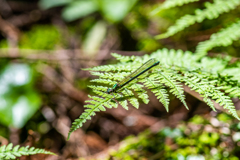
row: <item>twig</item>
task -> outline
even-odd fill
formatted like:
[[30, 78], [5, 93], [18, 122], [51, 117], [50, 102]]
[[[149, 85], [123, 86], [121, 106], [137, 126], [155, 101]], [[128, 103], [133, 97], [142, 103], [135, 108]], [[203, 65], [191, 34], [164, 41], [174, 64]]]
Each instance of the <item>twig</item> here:
[[[35, 60], [54, 61], [58, 61], [75, 60], [80, 61], [78, 60], [85, 61], [91, 61], [89, 60], [98, 61], [102, 61], [109, 60], [110, 58], [110, 56], [104, 59], [100, 57], [96, 59], [90, 58], [86, 56], [83, 56], [86, 55], [87, 55], [87, 53], [81, 50], [75, 49], [77, 50], [58, 50], [54, 51], [50, 50], [39, 50], [23, 49], [19, 49], [19, 55], [13, 56], [15, 55], [9, 55], [9, 51], [6, 49], [0, 49], [0, 58], [11, 59], [21, 59], [32, 60], [37, 61]], [[144, 52], [138, 52], [124, 51], [114, 50], [110, 50], [109, 53], [111, 52], [112, 53], [116, 52], [123, 55], [139, 55], [139, 56], [144, 54]], [[69, 53], [73, 53], [72, 52], [78, 53], [74, 57], [64, 56], [64, 54], [70, 55], [69, 54]], [[106, 53], [106, 50], [105, 50], [96, 51], [100, 54], [103, 53]], [[85, 55], [82, 54], [80, 53], [84, 53], [84, 54]]]
[[88, 98], [86, 93], [83, 92], [77, 89], [63, 77], [61, 78], [61, 82], [57, 76], [57, 72], [51, 67], [47, 65], [43, 64], [37, 67], [37, 71], [44, 75], [46, 77], [58, 87], [66, 94], [73, 99], [82, 103]]
[[9, 55], [13, 56], [17, 56], [18, 55], [17, 48], [17, 44], [20, 36], [20, 32], [18, 28], [17, 28], [12, 24], [7, 21], [3, 20], [1, 16], [0, 17], [0, 30], [6, 37], [8, 41], [9, 45], [11, 49], [10, 51], [9, 49]]
[[[191, 88], [185, 85], [183, 85], [184, 89], [184, 91], [196, 98], [203, 102], [204, 102], [203, 100], [203, 96], [202, 98], [199, 93], [198, 93], [193, 90], [191, 90]], [[213, 100], [211, 101], [214, 103], [214, 107], [223, 112], [226, 112], [227, 114], [227, 110], [222, 107], [217, 103]]]

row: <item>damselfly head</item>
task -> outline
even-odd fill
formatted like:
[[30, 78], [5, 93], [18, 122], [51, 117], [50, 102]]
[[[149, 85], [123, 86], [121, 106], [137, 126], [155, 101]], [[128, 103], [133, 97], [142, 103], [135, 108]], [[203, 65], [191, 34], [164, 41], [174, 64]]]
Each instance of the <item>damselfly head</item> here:
[[112, 88], [108, 88], [106, 92], [107, 93], [109, 94], [113, 92], [113, 89]]

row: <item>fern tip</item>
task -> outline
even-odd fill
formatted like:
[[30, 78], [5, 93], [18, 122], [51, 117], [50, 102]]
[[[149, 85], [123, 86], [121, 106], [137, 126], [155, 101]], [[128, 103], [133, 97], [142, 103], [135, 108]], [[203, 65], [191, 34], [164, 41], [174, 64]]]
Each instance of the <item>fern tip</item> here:
[[70, 136], [72, 132], [69, 132], [67, 138], [67, 142], [70, 138]]

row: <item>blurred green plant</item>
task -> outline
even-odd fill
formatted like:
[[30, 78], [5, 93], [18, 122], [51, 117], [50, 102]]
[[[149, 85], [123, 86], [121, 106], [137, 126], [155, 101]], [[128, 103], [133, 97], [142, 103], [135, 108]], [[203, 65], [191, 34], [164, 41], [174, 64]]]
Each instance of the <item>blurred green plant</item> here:
[[106, 23], [102, 21], [99, 21], [95, 23], [87, 33], [84, 41], [83, 42], [82, 47], [83, 51], [84, 51], [89, 55], [87, 56], [93, 57], [100, 48], [102, 43], [104, 40], [106, 36], [107, 32], [107, 27]]
[[[216, 47], [225, 47], [231, 45], [240, 38], [240, 34], [239, 30], [240, 26], [237, 9], [238, 10], [240, 4], [240, 0], [227, 0], [229, 1], [221, 0], [213, 0], [213, 3], [208, 2], [208, 1], [204, 3], [206, 9], [200, 9], [200, 7], [195, 10], [195, 14], [188, 14], [183, 16], [175, 21], [175, 24], [168, 28], [166, 32], [158, 35], [155, 38], [160, 39], [167, 38], [176, 34], [180, 32], [186, 32], [186, 28], [194, 24], [199, 23], [204, 23], [203, 21], [209, 20], [207, 24], [209, 25], [205, 29], [219, 30], [219, 24], [222, 29], [216, 33], [211, 35], [210, 39], [199, 43], [196, 50], [196, 54], [197, 54], [199, 59], [205, 56], [208, 51]], [[176, 1], [171, 0], [167, 0], [159, 6], [154, 10], [153, 9], [152, 15], [155, 14], [159, 16], [163, 10], [167, 9], [171, 9], [174, 7], [183, 5], [194, 1], [196, 0], [180, 0]], [[231, 16], [228, 16], [230, 20], [225, 24], [226, 20], [219, 20], [223, 22], [214, 23], [214, 22], [209, 23], [210, 19], [212, 21], [215, 19], [219, 18], [222, 14], [226, 13], [230, 14], [234, 10], [236, 10], [237, 14], [231, 14]], [[190, 31], [192, 29], [187, 29]]]
[[29, 146], [23, 147], [18, 146], [20, 145], [16, 145], [14, 148], [12, 143], [9, 143], [11, 144], [1, 146], [0, 149], [0, 156], [1, 160], [3, 158], [4, 160], [9, 159], [17, 159], [15, 158], [20, 157], [24, 155], [30, 155], [41, 154], [56, 155], [56, 154], [49, 151], [47, 151], [43, 149], [34, 148], [34, 147], [29, 148]]
[[[23, 33], [19, 41], [19, 48], [28, 49], [35, 49], [44, 50], [55, 49], [57, 45], [61, 45], [64, 43], [62, 39], [61, 35], [56, 27], [51, 25], [35, 25], [28, 31]], [[2, 40], [0, 43], [0, 48], [7, 48], [8, 46], [7, 42], [6, 40]]]
[[[197, 1], [195, 0], [187, 0], [183, 1], [175, 0], [173, 1], [168, 1], [167, 5], [146, 1], [139, 1], [134, 7], [128, 15], [123, 21], [123, 23], [131, 33], [131, 35], [137, 42], [137, 49], [149, 52], [152, 52], [160, 48], [173, 48], [173, 46], [180, 45], [189, 45], [185, 43], [186, 40], [182, 38], [182, 35], [171, 38], [171, 40], [162, 40], [154, 39], [154, 35], [161, 33], [166, 31], [169, 26], [180, 16], [193, 13], [194, 9], [198, 8], [200, 6], [196, 3], [192, 3], [184, 8], [182, 7], [176, 7], [171, 10], [165, 10], [161, 12], [156, 16], [151, 16], [154, 9], [157, 11], [162, 8], [174, 7], [171, 5], [176, 5], [178, 6], [187, 1]], [[155, 9], [157, 5], [157, 10]]]
[[113, 23], [121, 21], [127, 14], [131, 9], [137, 1], [138, 0], [59, 0], [50, 0], [52, 1], [46, 0], [41, 0], [39, 3], [40, 7], [44, 9], [47, 9], [60, 6], [64, 6], [62, 13], [62, 17], [67, 21], [70, 22], [89, 15], [95, 12], [99, 12], [106, 20]]
[[31, 117], [37, 110], [40, 107], [41, 101], [39, 96], [34, 88], [33, 78], [34, 76], [34, 72], [28, 65], [24, 64], [8, 64], [0, 73], [0, 91], [1, 89], [0, 96], [0, 123], [5, 124], [3, 125], [19, 128], [23, 127], [24, 125]]
[[[229, 135], [225, 135], [221, 134], [224, 127], [229, 125], [229, 123], [221, 122], [216, 118], [209, 117], [205, 118], [201, 116], [195, 116], [187, 122], [179, 124], [175, 129], [171, 129], [167, 127], [163, 128], [157, 133], [152, 133], [148, 130], [140, 134], [136, 137], [132, 136], [127, 137], [121, 144], [118, 150], [112, 150], [110, 154], [109, 159], [119, 160], [122, 159], [134, 160], [135, 159], [149, 159], [156, 160], [154, 159], [162, 160], [177, 160], [181, 159], [185, 160], [238, 160], [239, 143], [240, 139], [234, 140], [233, 136], [236, 135], [236, 129], [233, 129]], [[230, 125], [234, 125], [240, 123], [231, 118]], [[195, 124], [196, 121], [205, 121], [208, 126], [201, 124]], [[218, 115], [221, 116], [228, 116], [224, 112]], [[210, 128], [215, 131], [211, 133], [211, 130], [206, 130], [206, 127]], [[216, 127], [214, 122], [218, 122], [220, 125]]]
[[167, 0], [165, 1], [164, 2], [164, 3], [156, 8], [152, 11], [151, 10], [151, 15], [154, 15], [161, 11], [161, 10], [168, 9], [184, 5], [185, 4], [191, 3], [192, 2], [196, 2], [200, 0]]
[[54, 49], [56, 46], [61, 44], [62, 40], [61, 40], [62, 38], [59, 32], [55, 26], [49, 25], [36, 25], [38, 26], [33, 26], [29, 31], [24, 33], [19, 42], [19, 46], [20, 48], [35, 49], [43, 49], [47, 50], [50, 49]]

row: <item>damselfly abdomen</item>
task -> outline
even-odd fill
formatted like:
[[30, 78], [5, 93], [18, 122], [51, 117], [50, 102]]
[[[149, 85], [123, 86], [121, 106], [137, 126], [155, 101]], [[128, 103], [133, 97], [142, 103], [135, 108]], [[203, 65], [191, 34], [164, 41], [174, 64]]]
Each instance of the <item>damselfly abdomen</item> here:
[[152, 67], [156, 66], [161, 62], [156, 60], [157, 59], [151, 58], [153, 59], [150, 59], [141, 66], [138, 69], [127, 76], [122, 80], [118, 83], [115, 84], [112, 88], [108, 88], [106, 92], [109, 94], [112, 93], [116, 93], [117, 91], [118, 90], [125, 86], [127, 84], [141, 75], [152, 68]]

